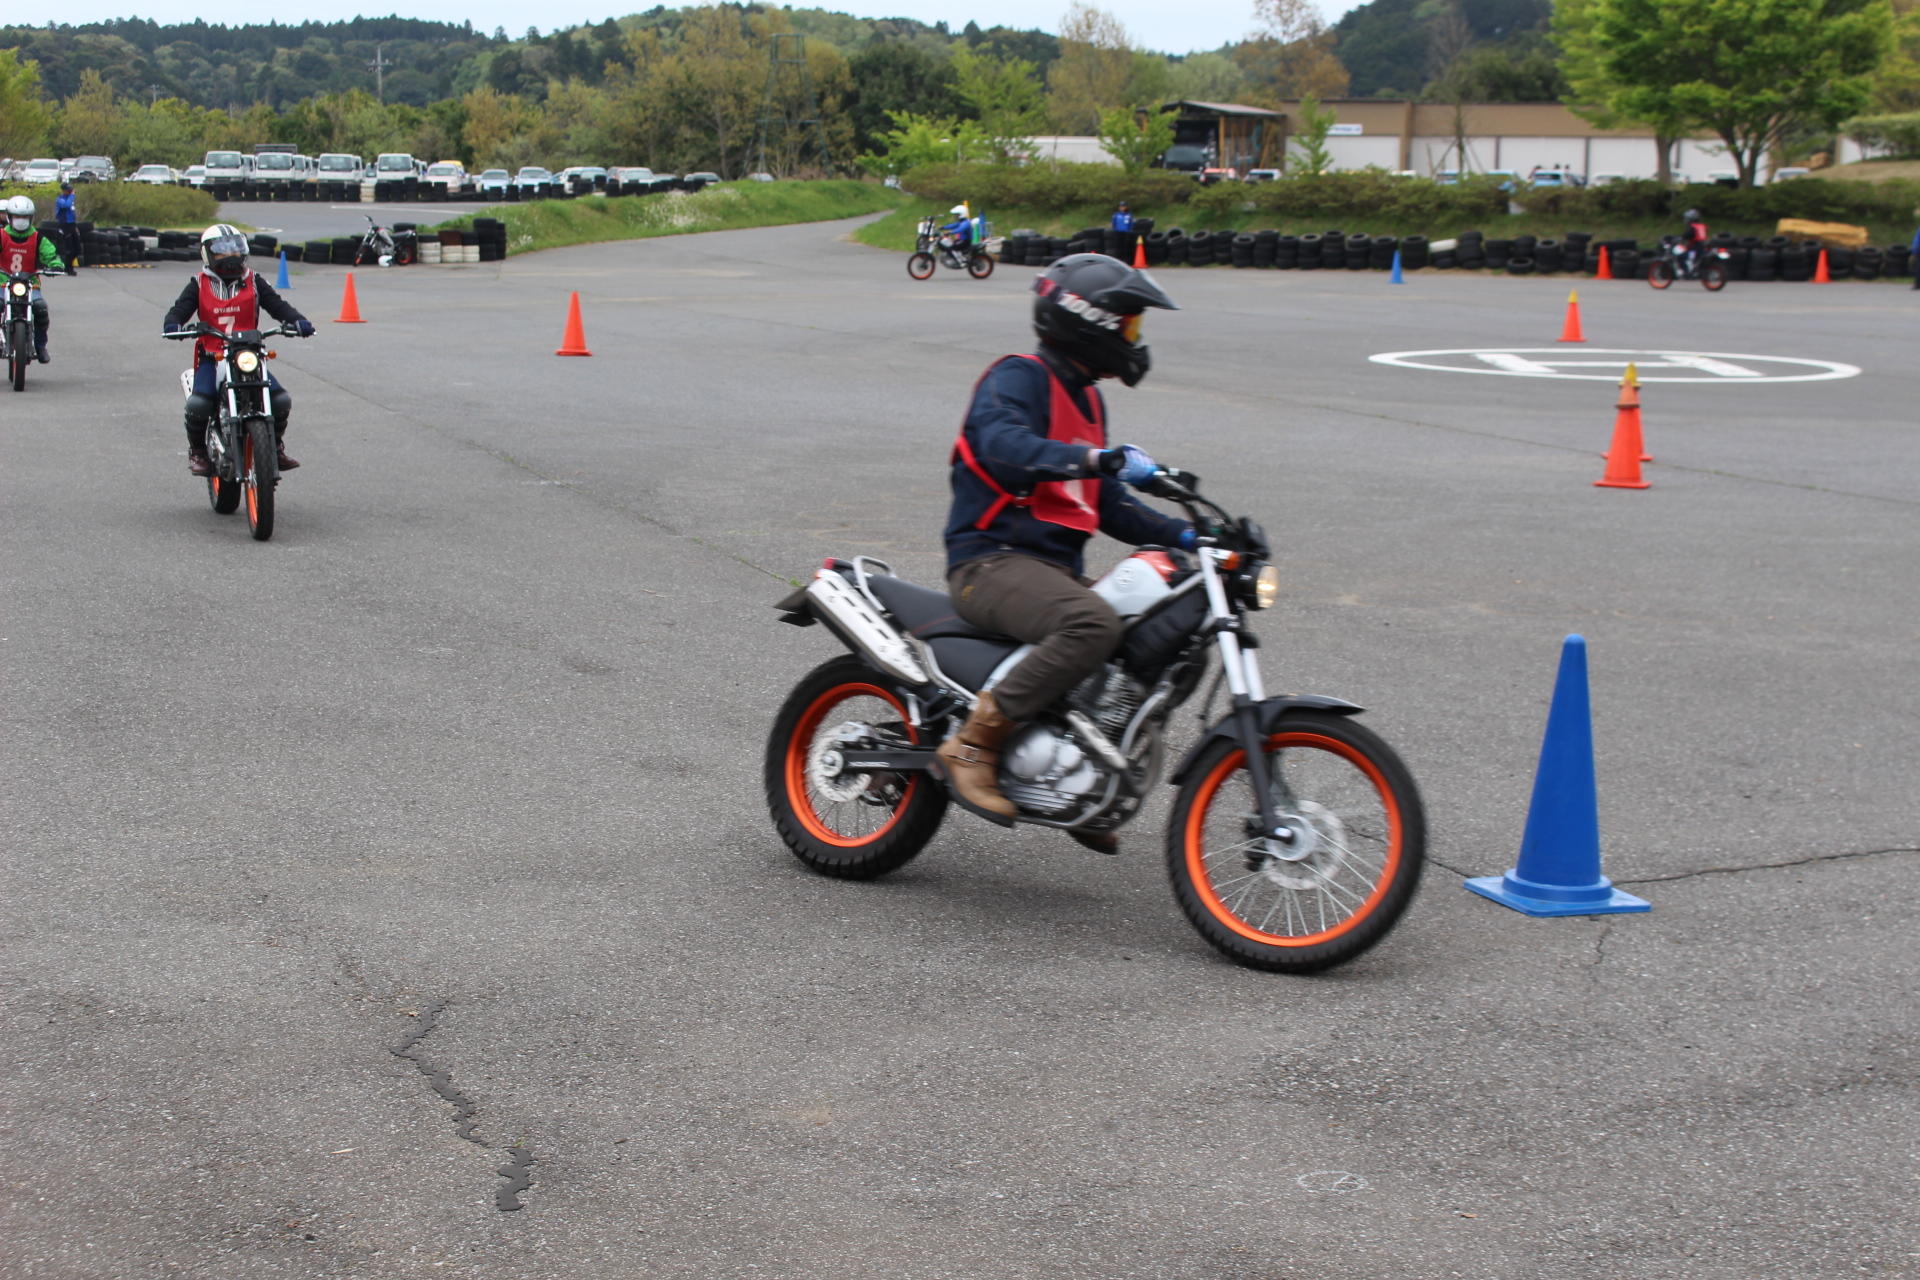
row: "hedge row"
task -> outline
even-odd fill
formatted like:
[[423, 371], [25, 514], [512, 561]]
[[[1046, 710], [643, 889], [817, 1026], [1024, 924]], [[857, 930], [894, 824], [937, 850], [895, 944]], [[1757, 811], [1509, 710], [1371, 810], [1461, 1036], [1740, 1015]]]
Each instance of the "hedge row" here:
[[[77, 219], [96, 223], [168, 226], [206, 225], [214, 221], [218, 205], [210, 194], [193, 188], [137, 183], [115, 182], [75, 184]], [[58, 188], [46, 185], [0, 184], [0, 200], [24, 194], [34, 199], [39, 218], [52, 218]]]

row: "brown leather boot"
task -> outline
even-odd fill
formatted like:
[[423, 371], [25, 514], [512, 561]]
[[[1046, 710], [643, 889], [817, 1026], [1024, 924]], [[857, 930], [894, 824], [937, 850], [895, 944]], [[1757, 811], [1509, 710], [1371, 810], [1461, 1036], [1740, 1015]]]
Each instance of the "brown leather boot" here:
[[1016, 807], [1002, 795], [997, 785], [998, 748], [1017, 725], [1001, 714], [990, 692], [982, 692], [963, 726], [938, 748], [936, 754], [948, 773], [953, 791], [965, 804], [1011, 821], [1017, 813]]

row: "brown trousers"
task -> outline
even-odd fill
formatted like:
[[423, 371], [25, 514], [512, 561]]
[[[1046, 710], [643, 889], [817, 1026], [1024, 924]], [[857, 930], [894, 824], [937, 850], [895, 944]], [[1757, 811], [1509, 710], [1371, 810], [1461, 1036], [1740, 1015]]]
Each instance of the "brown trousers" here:
[[999, 632], [1036, 646], [994, 689], [994, 700], [1004, 715], [1018, 723], [1032, 719], [1104, 663], [1117, 647], [1123, 631], [1119, 618], [1105, 601], [1077, 581], [1065, 567], [1026, 555], [1000, 554], [964, 562], [948, 575], [956, 614], [974, 626]]

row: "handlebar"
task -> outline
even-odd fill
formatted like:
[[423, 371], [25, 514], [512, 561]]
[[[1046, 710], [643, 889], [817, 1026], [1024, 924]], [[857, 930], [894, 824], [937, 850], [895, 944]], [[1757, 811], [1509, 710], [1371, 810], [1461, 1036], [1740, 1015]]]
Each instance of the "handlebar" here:
[[163, 338], [170, 340], [209, 337], [240, 345], [262, 345], [267, 338], [275, 336], [297, 337], [301, 336], [291, 322], [284, 322], [272, 329], [260, 330], [224, 331], [200, 321], [163, 334]]
[[1268, 557], [1270, 550], [1265, 531], [1250, 519], [1233, 517], [1217, 504], [1198, 493], [1200, 478], [1192, 472], [1171, 468], [1161, 468], [1137, 487], [1144, 493], [1171, 501], [1182, 507], [1203, 544], [1222, 545], [1236, 550], [1249, 551], [1262, 558]]

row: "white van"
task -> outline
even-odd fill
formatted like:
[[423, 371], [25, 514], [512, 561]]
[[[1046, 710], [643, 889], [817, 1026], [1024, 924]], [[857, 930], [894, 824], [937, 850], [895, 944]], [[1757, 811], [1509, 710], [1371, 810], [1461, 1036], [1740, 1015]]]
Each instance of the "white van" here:
[[314, 178], [323, 182], [359, 181], [362, 176], [364, 167], [360, 156], [342, 153], [325, 153], [314, 160]]
[[254, 156], [254, 178], [261, 183], [270, 183], [280, 186], [286, 186], [305, 180], [307, 161], [306, 157], [284, 152], [268, 152]]
[[376, 157], [373, 176], [377, 181], [403, 181], [410, 178], [417, 180], [424, 175], [425, 165], [409, 154], [403, 153], [384, 153]]
[[206, 172], [203, 183], [208, 186], [234, 184], [252, 179], [254, 175], [254, 156], [235, 150], [207, 151], [203, 160]]

